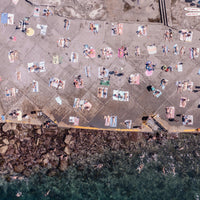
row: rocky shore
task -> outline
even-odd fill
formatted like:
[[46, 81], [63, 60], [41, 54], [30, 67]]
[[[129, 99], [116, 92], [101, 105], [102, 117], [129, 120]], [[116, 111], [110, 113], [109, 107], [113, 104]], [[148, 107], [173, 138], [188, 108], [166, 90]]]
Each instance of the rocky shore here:
[[[166, 156], [166, 160], [173, 158], [173, 163], [176, 156], [184, 156], [187, 152], [183, 152], [190, 150], [189, 155], [192, 151], [191, 160], [193, 159], [193, 152], [198, 157], [199, 153], [195, 144], [192, 148], [191, 143], [199, 143], [199, 138], [193, 135], [187, 136], [187, 138], [180, 139], [180, 134], [160, 133], [137, 133], [121, 132], [97, 131], [74, 129], [64, 129], [51, 126], [49, 128], [43, 127], [20, 124], [7, 124], [1, 124], [0, 141], [0, 174], [9, 179], [17, 179], [20, 177], [28, 177], [34, 173], [45, 171], [48, 176], [53, 176], [62, 171], [67, 171], [69, 166], [75, 167], [81, 170], [88, 166], [94, 169], [105, 167], [106, 163], [106, 155], [112, 155], [112, 153], [121, 152], [128, 156], [132, 156], [132, 154], [136, 154], [145, 156], [147, 160], [154, 158], [158, 153], [170, 150], [171, 158], [170, 155]], [[173, 150], [172, 152], [171, 146], [173, 146]]]
[[1, 124], [0, 143], [0, 173], [6, 175], [12, 176], [17, 174], [21, 174], [24, 176], [29, 176], [33, 173], [38, 171], [42, 168], [47, 170], [48, 175], [54, 175], [58, 171], [66, 171], [69, 165], [76, 165], [82, 167], [89, 165], [98, 167], [102, 165], [100, 155], [108, 150], [114, 151], [123, 150], [129, 152], [136, 150], [145, 145], [146, 142], [151, 140], [162, 141], [166, 136], [137, 133], [110, 132], [108, 131], [93, 131], [74, 129], [62, 129], [55, 127], [43, 128], [43, 127], [20, 124], [11, 124], [7, 123], [5, 124]]

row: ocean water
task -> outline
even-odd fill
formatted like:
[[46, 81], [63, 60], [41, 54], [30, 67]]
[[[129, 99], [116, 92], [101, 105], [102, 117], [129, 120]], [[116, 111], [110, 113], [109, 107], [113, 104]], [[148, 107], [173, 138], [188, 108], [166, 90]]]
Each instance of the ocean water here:
[[[185, 136], [181, 139], [169, 140], [163, 145], [158, 144], [153, 142], [132, 152], [125, 150], [114, 151], [108, 149], [101, 153], [100, 159], [97, 161], [104, 165], [100, 168], [90, 164], [83, 166], [71, 165], [66, 172], [59, 172], [53, 177], [47, 176], [45, 172], [41, 172], [23, 180], [16, 180], [6, 181], [1, 178], [0, 193], [0, 200], [12, 200], [16, 199], [31, 200], [49, 199], [56, 200], [80, 200], [84, 199], [99, 200], [127, 200], [131, 199], [136, 200], [194, 200], [198, 200], [200, 195], [200, 144], [199, 136]], [[17, 192], [22, 192], [22, 197], [16, 197]], [[49, 191], [48, 195], [44, 195]]]

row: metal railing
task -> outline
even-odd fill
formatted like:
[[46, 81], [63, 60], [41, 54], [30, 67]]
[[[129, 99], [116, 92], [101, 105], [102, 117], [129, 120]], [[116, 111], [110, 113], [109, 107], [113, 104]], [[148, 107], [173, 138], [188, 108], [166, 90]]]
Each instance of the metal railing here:
[[163, 22], [165, 26], [168, 26], [168, 21], [167, 16], [166, 5], [165, 0], [159, 0], [159, 4], [160, 18], [162, 24]]

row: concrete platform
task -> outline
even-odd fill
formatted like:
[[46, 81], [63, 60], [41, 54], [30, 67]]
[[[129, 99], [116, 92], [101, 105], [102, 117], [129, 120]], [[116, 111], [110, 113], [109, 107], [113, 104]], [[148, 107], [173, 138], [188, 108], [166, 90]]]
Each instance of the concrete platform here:
[[[42, 110], [47, 113], [62, 126], [69, 126], [69, 116], [79, 117], [80, 122], [79, 125], [85, 127], [108, 128], [104, 126], [104, 116], [108, 115], [113, 116], [117, 116], [117, 129], [121, 129], [125, 128], [123, 122], [128, 119], [133, 121], [132, 126], [142, 126], [142, 116], [158, 114], [166, 123], [170, 130], [184, 130], [189, 128], [194, 129], [199, 128], [200, 124], [199, 120], [200, 112], [198, 107], [200, 92], [184, 92], [181, 94], [176, 93], [176, 81], [190, 80], [194, 82], [194, 88], [199, 85], [199, 75], [197, 75], [200, 56], [192, 61], [189, 57], [189, 47], [200, 47], [199, 36], [199, 31], [193, 30], [193, 38], [192, 42], [184, 42], [179, 40], [179, 30], [174, 30], [174, 39], [170, 42], [164, 40], [163, 36], [167, 27], [156, 23], [148, 24], [147, 32], [147, 36], [138, 37], [136, 33], [138, 26], [147, 24], [139, 24], [123, 23], [123, 35], [111, 36], [111, 22], [101, 21], [95, 21], [99, 26], [99, 33], [95, 35], [89, 29], [89, 25], [91, 21], [79, 20], [70, 20], [70, 26], [69, 30], [64, 30], [64, 18], [53, 16], [46, 17], [42, 16], [38, 17], [32, 17], [34, 8], [21, 0], [16, 6], [0, 2], [1, 12], [7, 12], [15, 14], [15, 25], [5, 25], [1, 24], [0, 41], [1, 47], [0, 54], [1, 62], [0, 67], [1, 71], [0, 94], [0, 107], [1, 115], [5, 115], [7, 120], [11, 120], [9, 113], [13, 110], [20, 109], [23, 113], [29, 115], [32, 110]], [[97, 97], [97, 91], [100, 86], [100, 80], [98, 77], [98, 67], [104, 67], [110, 71], [116, 71], [125, 75], [118, 77], [111, 74], [110, 81], [110, 86], [108, 86], [108, 98], [102, 99]], [[183, 126], [181, 117], [175, 117], [177, 121], [168, 121], [165, 114], [165, 106], [175, 106], [175, 114], [190, 114], [194, 116], [194, 124], [191, 126]], [[32, 27], [35, 31], [34, 36], [29, 37], [15, 28], [21, 18], [31, 16], [30, 23], [27, 27]], [[74, 98], [87, 99], [92, 105], [91, 110], [78, 111], [73, 108]], [[28, 72], [27, 63], [45, 61], [46, 71], [37, 73]], [[112, 98], [113, 90], [129, 91], [130, 98], [128, 102], [114, 101]], [[65, 89], [49, 88], [49, 78], [56, 77], [65, 81]], [[96, 57], [87, 59], [83, 54], [83, 45], [87, 44], [96, 50]], [[99, 51], [105, 47], [111, 47], [113, 51], [113, 56], [109, 59], [98, 58]], [[152, 76], [148, 77], [145, 74], [145, 64], [148, 60], [156, 64], [155, 70]], [[71, 41], [69, 48], [65, 48], [57, 47], [57, 40], [63, 37], [67, 38], [69, 37]], [[140, 85], [129, 85], [128, 80], [129, 76], [136, 73], [140, 73]], [[173, 54], [173, 48], [174, 44], [178, 44], [180, 50], [181, 45], [186, 47], [186, 52], [182, 57]], [[9, 63], [8, 54], [9, 50], [17, 50], [19, 53], [19, 59], [13, 63]], [[73, 81], [77, 75], [81, 75], [84, 81], [84, 88], [74, 88]], [[154, 97], [152, 93], [147, 90], [147, 85], [152, 85], [163, 92], [159, 98]], [[5, 88], [17, 88], [18, 92], [15, 97], [6, 98], [5, 93]], [[122, 46], [126, 46], [129, 54], [127, 58], [118, 58], [118, 49]], [[36, 28], [36, 24], [41, 24], [48, 25], [46, 36], [40, 36], [40, 30]], [[180, 96], [188, 97], [190, 99], [185, 108], [179, 108]], [[149, 55], [147, 51], [147, 45], [155, 44], [157, 47], [157, 54]], [[38, 81], [39, 85], [39, 93], [32, 93], [32, 80]], [[52, 63], [53, 55], [57, 54], [62, 58], [62, 63], [57, 65]], [[71, 52], [76, 52], [79, 56], [78, 63], [74, 63], [70, 62]], [[163, 64], [174, 67], [174, 72], [165, 72], [160, 69]], [[170, 81], [164, 90], [160, 89], [160, 81], [164, 78]], [[163, 54], [162, 47], [165, 43], [171, 51], [165, 57]], [[175, 68], [179, 61], [183, 63], [183, 72], [178, 72]], [[85, 66], [90, 66], [91, 70], [91, 77], [86, 77], [85, 70]], [[135, 47], [140, 46], [141, 54], [138, 58], [135, 55]], [[55, 98], [59, 96], [62, 101], [62, 105], [57, 104]], [[21, 81], [17, 80], [16, 73], [21, 71]], [[10, 40], [9, 36], [16, 36], [16, 42]]]

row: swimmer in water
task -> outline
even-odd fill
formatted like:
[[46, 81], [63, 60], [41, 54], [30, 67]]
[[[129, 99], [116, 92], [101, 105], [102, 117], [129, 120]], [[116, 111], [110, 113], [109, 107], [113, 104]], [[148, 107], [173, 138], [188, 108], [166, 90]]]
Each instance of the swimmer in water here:
[[21, 197], [22, 196], [22, 192], [17, 192], [16, 197]]
[[48, 196], [51, 190], [48, 190], [46, 194], [43, 196]]

